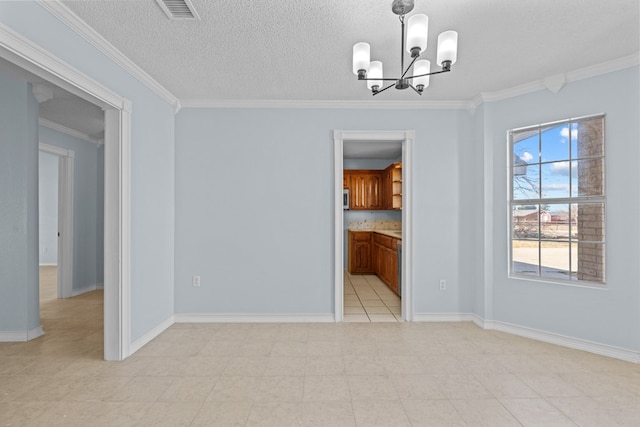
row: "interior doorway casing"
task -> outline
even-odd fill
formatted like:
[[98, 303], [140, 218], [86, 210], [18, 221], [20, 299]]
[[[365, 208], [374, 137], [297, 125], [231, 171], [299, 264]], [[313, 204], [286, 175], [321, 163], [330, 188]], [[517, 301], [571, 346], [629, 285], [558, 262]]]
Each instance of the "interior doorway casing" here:
[[104, 359], [109, 360], [124, 360], [130, 353], [130, 161], [131, 117], [131, 102], [108, 89], [22, 36], [4, 24], [0, 23], [0, 57], [35, 75], [76, 95], [102, 108], [105, 112], [105, 153], [104, 250]]
[[73, 252], [74, 248], [73, 241], [74, 236], [73, 223], [73, 198], [74, 164], [75, 154], [73, 150], [69, 150], [43, 143], [39, 143], [39, 151], [58, 156], [58, 249], [57, 274], [58, 298], [68, 298], [72, 296], [73, 290]]
[[413, 315], [412, 258], [413, 254], [412, 233], [412, 195], [412, 153], [415, 136], [415, 131], [411, 130], [396, 131], [354, 130], [334, 130], [334, 181], [335, 187], [334, 202], [335, 210], [334, 267], [335, 299], [334, 304], [335, 322], [341, 322], [344, 318], [344, 214], [342, 201], [343, 197], [343, 155], [344, 143], [350, 141], [396, 141], [402, 144], [403, 179], [402, 188], [403, 199], [402, 220], [402, 280], [401, 284], [402, 306], [402, 316], [405, 321], [413, 321]]

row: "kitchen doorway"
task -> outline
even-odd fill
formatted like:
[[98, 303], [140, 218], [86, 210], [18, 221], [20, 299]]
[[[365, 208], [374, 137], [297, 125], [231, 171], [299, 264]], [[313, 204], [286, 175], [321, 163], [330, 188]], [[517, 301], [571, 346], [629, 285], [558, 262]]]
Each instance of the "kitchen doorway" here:
[[[369, 321], [385, 321], [397, 311], [398, 296], [402, 294], [401, 305], [401, 318], [405, 321], [411, 321], [413, 317], [411, 270], [411, 231], [412, 227], [411, 190], [412, 151], [415, 131], [348, 131], [334, 130], [335, 208], [335, 295], [335, 322], [345, 321], [345, 299], [352, 301], [361, 298], [355, 294], [359, 291], [371, 299], [371, 315], [365, 315]], [[385, 251], [392, 257], [391, 262], [397, 263], [392, 274], [401, 274], [401, 279], [389, 278], [389, 268], [385, 269], [386, 273], [359, 275], [352, 275], [347, 272], [347, 236], [344, 211], [345, 195], [344, 188], [344, 169], [360, 169], [359, 165], [373, 165], [372, 161], [358, 164], [350, 159], [345, 159], [345, 145], [351, 153], [353, 148], [362, 153], [363, 158], [373, 145], [389, 147], [393, 150], [401, 148], [401, 158], [393, 157], [401, 166], [401, 185], [402, 204], [401, 215], [391, 215], [385, 224], [391, 224], [389, 233], [363, 233], [362, 238], [372, 239], [374, 235], [378, 236], [375, 242], [382, 248], [388, 238], [389, 248]], [[401, 257], [397, 257], [396, 244], [401, 241]], [[376, 316], [376, 303], [386, 315]], [[401, 231], [397, 229], [398, 217], [401, 224]], [[362, 196], [349, 194], [348, 198]], [[359, 208], [366, 213], [367, 206]], [[379, 252], [371, 257], [378, 259]], [[370, 227], [372, 223], [365, 224], [365, 228]], [[350, 154], [349, 158], [358, 157]]]

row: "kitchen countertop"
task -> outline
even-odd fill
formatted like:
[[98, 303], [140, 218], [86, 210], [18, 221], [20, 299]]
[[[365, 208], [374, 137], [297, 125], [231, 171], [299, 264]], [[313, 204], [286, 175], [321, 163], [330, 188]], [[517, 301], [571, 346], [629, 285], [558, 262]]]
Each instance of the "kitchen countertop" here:
[[353, 231], [372, 232], [377, 233], [401, 240], [402, 238], [402, 231], [400, 230], [367, 230], [349, 229], [349, 231]]

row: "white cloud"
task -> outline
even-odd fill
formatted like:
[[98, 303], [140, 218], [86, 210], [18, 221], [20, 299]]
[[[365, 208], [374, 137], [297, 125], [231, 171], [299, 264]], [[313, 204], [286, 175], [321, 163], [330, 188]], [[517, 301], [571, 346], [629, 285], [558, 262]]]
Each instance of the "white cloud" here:
[[574, 169], [578, 166], [576, 161], [570, 163], [569, 161], [563, 161], [565, 162], [560, 162], [552, 163], [551, 166], [551, 173], [559, 175], [569, 175], [569, 168]]
[[542, 189], [544, 190], [542, 191], [556, 191], [560, 190], [567, 191], [569, 190], [569, 184], [557, 183], [549, 183], [551, 184], [544, 185]]
[[[569, 127], [563, 127], [561, 130], [560, 135], [564, 138], [568, 139], [569, 137]], [[578, 129], [572, 129], [571, 132], [571, 136], [572, 140], [576, 140], [578, 136]]]
[[527, 162], [534, 158], [533, 157], [530, 153], [526, 152], [524, 152], [522, 156], [519, 157], [526, 162]]

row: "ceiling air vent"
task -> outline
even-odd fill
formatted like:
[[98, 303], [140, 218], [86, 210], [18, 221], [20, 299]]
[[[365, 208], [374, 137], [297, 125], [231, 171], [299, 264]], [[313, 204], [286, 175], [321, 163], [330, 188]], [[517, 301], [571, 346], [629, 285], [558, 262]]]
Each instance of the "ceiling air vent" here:
[[170, 20], [177, 20], [200, 19], [191, 2], [191, 0], [156, 0], [157, 3]]

